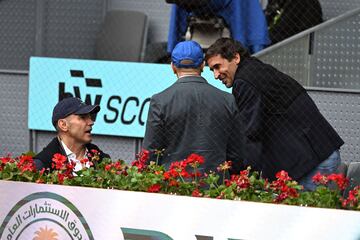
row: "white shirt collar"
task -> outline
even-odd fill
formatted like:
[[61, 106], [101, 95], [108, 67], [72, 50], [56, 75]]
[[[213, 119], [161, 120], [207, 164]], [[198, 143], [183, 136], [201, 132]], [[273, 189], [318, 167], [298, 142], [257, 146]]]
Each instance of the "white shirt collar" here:
[[[83, 167], [83, 164], [81, 164], [80, 159], [79, 161], [76, 157], [76, 154], [71, 151], [62, 140], [59, 139], [62, 146], [68, 159], [70, 162], [74, 162], [75, 164], [74, 170], [75, 172], [80, 170], [84, 167], [88, 168], [90, 167], [90, 163], [88, 161]], [[86, 147], [85, 152], [83, 158], [87, 158], [88, 153], [88, 149]]]
[[67, 157], [68, 157], [73, 154], [74, 154], [66, 145], [61, 139], [60, 142], [64, 150]]

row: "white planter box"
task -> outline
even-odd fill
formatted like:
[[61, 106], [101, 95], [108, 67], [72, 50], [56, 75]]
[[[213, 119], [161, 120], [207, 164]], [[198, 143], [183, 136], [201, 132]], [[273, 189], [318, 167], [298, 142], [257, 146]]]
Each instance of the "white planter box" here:
[[222, 239], [282, 239], [286, 240], [301, 239], [332, 239], [337, 240], [360, 239], [360, 212], [343, 210], [312, 208], [249, 202], [211, 199], [125, 191], [28, 183], [0, 181], [0, 240], [21, 239], [45, 239], [38, 237], [47, 232], [52, 233], [55, 239], [94, 239], [98, 240], [125, 239], [193, 240]]

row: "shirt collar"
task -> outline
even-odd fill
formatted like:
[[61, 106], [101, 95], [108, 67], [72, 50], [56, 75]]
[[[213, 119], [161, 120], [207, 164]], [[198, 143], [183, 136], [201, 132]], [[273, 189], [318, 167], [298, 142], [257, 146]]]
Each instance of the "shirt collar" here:
[[[76, 157], [75, 153], [72, 152], [61, 139], [60, 142], [64, 150], [66, 155], [69, 159], [71, 157], [75, 158]], [[84, 158], [86, 158], [88, 154], [88, 150], [86, 147], [85, 150]]]
[[177, 83], [195, 82], [207, 83], [207, 81], [201, 76], [194, 76], [190, 75], [192, 76], [183, 76], [179, 78], [178, 77]]

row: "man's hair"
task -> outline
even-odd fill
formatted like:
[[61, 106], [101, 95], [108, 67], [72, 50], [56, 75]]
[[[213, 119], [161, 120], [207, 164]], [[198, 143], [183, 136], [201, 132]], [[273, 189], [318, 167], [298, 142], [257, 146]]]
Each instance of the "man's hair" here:
[[239, 54], [241, 58], [246, 58], [251, 56], [248, 50], [239, 42], [231, 38], [220, 38], [214, 43], [210, 46], [206, 52], [205, 59], [206, 61], [211, 57], [218, 55], [230, 61], [235, 58], [236, 53], [238, 53]]

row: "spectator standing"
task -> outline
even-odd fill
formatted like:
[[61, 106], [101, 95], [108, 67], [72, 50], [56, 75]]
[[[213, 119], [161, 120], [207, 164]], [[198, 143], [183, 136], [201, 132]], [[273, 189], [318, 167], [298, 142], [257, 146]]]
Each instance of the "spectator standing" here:
[[[152, 96], [150, 104], [143, 147], [151, 152], [151, 159], [168, 168], [172, 162], [182, 160], [193, 153], [199, 154], [205, 158], [205, 162], [200, 170], [202, 172], [215, 171], [217, 166], [227, 160], [233, 160], [236, 171], [239, 168], [243, 145], [242, 135], [238, 135], [242, 126], [239, 122], [238, 117], [238, 110], [233, 96], [212, 86], [201, 76], [204, 66], [204, 58], [201, 46], [196, 41], [185, 41], [177, 44], [172, 52], [172, 61], [171, 65], [173, 72], [177, 75], [178, 79], [173, 85], [161, 92]], [[153, 152], [164, 149], [163, 155], [160, 157]]]
[[245, 149], [245, 165], [250, 165], [255, 169], [261, 171], [264, 177], [274, 179], [276, 173], [281, 170], [287, 171], [292, 178], [299, 181], [307, 190], [312, 190], [316, 187], [312, 181], [312, 176], [319, 172], [323, 174], [329, 174], [336, 171], [341, 161], [339, 149], [344, 142], [320, 112], [317, 107], [304, 88], [296, 81], [287, 75], [251, 56], [245, 48], [237, 41], [229, 38], [221, 38], [209, 47], [205, 58], [216, 79], [221, 80], [228, 88], [232, 87], [232, 92], [235, 97], [240, 113], [244, 117], [246, 138]]

